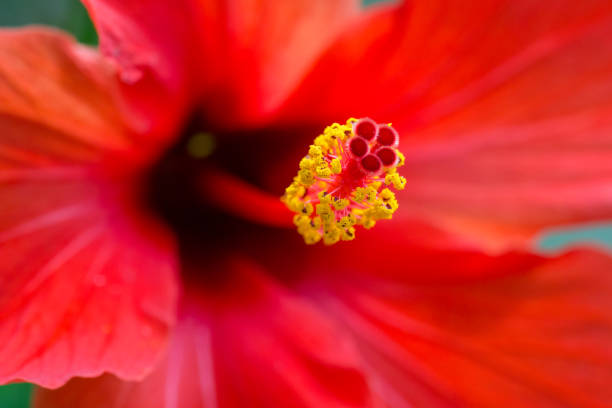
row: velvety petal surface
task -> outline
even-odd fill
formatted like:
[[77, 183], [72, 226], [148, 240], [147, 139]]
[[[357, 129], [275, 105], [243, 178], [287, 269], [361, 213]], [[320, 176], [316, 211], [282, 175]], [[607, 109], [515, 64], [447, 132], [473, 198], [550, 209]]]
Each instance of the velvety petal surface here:
[[448, 228], [468, 234], [476, 234], [492, 249], [511, 243], [521, 243], [541, 228], [564, 223], [589, 221], [609, 217], [612, 208], [610, 155], [612, 151], [612, 45], [608, 40], [612, 35], [612, 5], [607, 1], [576, 2], [559, 0], [540, 5], [529, 1], [472, 2], [468, 5], [433, 1], [406, 1], [396, 8], [382, 9], [340, 41], [323, 57], [288, 104], [281, 120], [311, 120], [318, 117], [322, 123], [337, 121], [352, 116], [369, 116], [381, 121], [392, 122], [402, 136], [401, 144], [407, 160], [404, 173], [408, 179], [408, 186], [401, 199], [403, 214], [428, 218]]
[[612, 397], [608, 385], [612, 379], [612, 354], [608, 345], [612, 336], [612, 316], [609, 299], [612, 281], [610, 256], [593, 252], [579, 251], [552, 258], [514, 252], [493, 257], [474, 250], [440, 250], [429, 248], [410, 248], [392, 236], [379, 237], [375, 240], [363, 239], [350, 249], [331, 252], [324, 258], [325, 247], [315, 256], [300, 263], [306, 271], [318, 271], [321, 277], [319, 285], [313, 277], [297, 291], [308, 294], [352, 336], [357, 345], [368, 382], [379, 406], [392, 407], [484, 407], [495, 406], [518, 407], [605, 407]]
[[210, 122], [220, 127], [235, 128], [250, 123], [263, 121], [266, 115], [278, 108], [311, 68], [317, 59], [338, 36], [353, 23], [360, 12], [360, 0], [297, 0], [280, 2], [272, 0], [255, 1], [251, 0], [226, 1], [216, 0], [192, 0], [199, 33], [200, 70], [198, 75], [202, 88], [202, 98], [206, 116]]
[[76, 45], [72, 39], [53, 31], [36, 29], [0, 31], [0, 346], [0, 383], [23, 380], [55, 388], [73, 376], [93, 376], [109, 371], [126, 378], [136, 379], [146, 374], [164, 348], [168, 331], [173, 322], [176, 298], [176, 269], [172, 243], [166, 232], [137, 205], [134, 176], [127, 169], [144, 161], [149, 153], [145, 148], [132, 152], [135, 138], [117, 105], [114, 70], [87, 48]]
[[197, 292], [192, 290], [186, 297], [179, 324], [165, 360], [158, 369], [142, 382], [123, 382], [109, 375], [94, 380], [76, 379], [57, 391], [37, 390], [35, 406], [40, 408], [79, 407], [153, 408], [256, 407], [370, 407], [370, 398], [355, 349], [344, 333], [322, 312], [269, 277], [260, 265], [238, 255], [211, 266], [224, 268], [223, 274], [231, 277], [226, 283]]

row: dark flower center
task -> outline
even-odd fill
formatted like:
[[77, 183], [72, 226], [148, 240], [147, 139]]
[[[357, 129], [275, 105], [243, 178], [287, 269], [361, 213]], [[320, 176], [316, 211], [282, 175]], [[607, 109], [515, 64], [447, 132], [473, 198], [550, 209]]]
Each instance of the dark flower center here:
[[294, 232], [251, 222], [216, 204], [208, 192], [203, 192], [200, 183], [201, 177], [209, 172], [222, 172], [237, 178], [262, 191], [280, 199], [287, 181], [291, 179], [295, 170], [295, 164], [313, 134], [317, 131], [315, 126], [255, 129], [250, 131], [225, 131], [213, 128], [197, 118], [187, 124], [174, 145], [168, 149], [149, 172], [146, 202], [172, 230], [178, 242], [182, 262], [204, 262], [210, 264], [210, 258], [229, 251], [252, 252], [253, 243], [275, 238], [282, 233], [299, 241]]

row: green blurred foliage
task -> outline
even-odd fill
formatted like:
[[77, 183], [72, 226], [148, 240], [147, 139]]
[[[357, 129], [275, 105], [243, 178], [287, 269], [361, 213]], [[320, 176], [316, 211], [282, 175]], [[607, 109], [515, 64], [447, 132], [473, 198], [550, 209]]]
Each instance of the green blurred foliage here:
[[84, 7], [79, 0], [0, 0], [0, 26], [21, 26], [31, 24], [38, 24], [54, 26], [65, 30], [71, 33], [81, 42], [88, 44], [97, 44], [97, 35]]
[[25, 408], [29, 407], [30, 403], [30, 399], [32, 387], [30, 384], [25, 384], [13, 384], [0, 387], [0, 407], [5, 408]]
[[538, 248], [547, 253], [554, 253], [577, 246], [585, 246], [596, 247], [608, 251], [612, 251], [612, 224], [601, 224], [595, 226], [591, 225], [587, 226], [562, 228], [543, 234], [536, 242]]

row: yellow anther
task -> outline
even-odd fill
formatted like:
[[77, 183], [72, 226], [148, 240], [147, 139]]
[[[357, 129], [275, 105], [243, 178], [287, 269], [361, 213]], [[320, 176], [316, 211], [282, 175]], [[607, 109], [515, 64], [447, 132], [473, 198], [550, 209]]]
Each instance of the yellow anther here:
[[363, 202], [367, 197], [367, 191], [366, 189], [362, 187], [357, 187], [353, 192], [353, 199], [357, 202]]
[[393, 187], [398, 190], [402, 190], [404, 189], [406, 184], [406, 179], [402, 176], [398, 176], [400, 175], [396, 174], [397, 177], [394, 178]]
[[328, 230], [324, 232], [323, 240], [326, 245], [331, 245], [337, 243], [340, 239], [341, 235], [341, 231], [337, 228], [333, 228]]
[[342, 141], [345, 139], [347, 131], [350, 133], [351, 130], [345, 126], [339, 125], [337, 123], [327, 127], [324, 132], [324, 136], [326, 137], [326, 142], [328, 146], [335, 148], [338, 146], [338, 140]]
[[313, 159], [314, 165], [314, 167], [327, 166], [327, 162], [324, 156], [318, 156]]
[[331, 203], [331, 195], [329, 195], [326, 191], [322, 191], [318, 194], [318, 198], [321, 203], [327, 204]]
[[331, 214], [332, 211], [330, 205], [326, 203], [321, 203], [316, 205], [316, 213], [319, 215], [327, 214]]
[[308, 216], [301, 214], [297, 214], [293, 217], [293, 221], [296, 226], [299, 227], [303, 225], [308, 225], [310, 222], [310, 220]]
[[395, 199], [395, 195], [392, 191], [387, 188], [385, 188], [380, 192], [380, 196], [383, 200], [387, 201], [390, 200]]
[[300, 161], [299, 166], [299, 168], [302, 169], [310, 169], [313, 167], [314, 163], [315, 162], [311, 159], [307, 157], [305, 157]]
[[376, 222], [374, 219], [368, 217], [364, 219], [363, 224], [362, 224], [364, 228], [369, 229], [373, 228], [375, 226]]
[[399, 173], [390, 173], [385, 176], [385, 184], [390, 185], [392, 185], [395, 189], [399, 190], [403, 190], [404, 188], [406, 183], [406, 179], [398, 174]]
[[300, 212], [308, 216], [309, 216], [313, 213], [314, 209], [312, 203], [304, 203]]
[[355, 229], [354, 227], [350, 227], [350, 228], [343, 230], [341, 235], [341, 239], [344, 241], [349, 241], [354, 239], [355, 237]]
[[366, 188], [366, 198], [368, 202], [374, 202], [376, 198], [377, 194], [377, 190], [370, 186]]
[[344, 198], [342, 199], [337, 199], [333, 201], [333, 205], [335, 210], [339, 211], [345, 209], [350, 203], [350, 201], [348, 199]]
[[305, 195], [306, 191], [306, 190], [302, 185], [298, 186], [286, 191], [287, 195], [290, 196], [294, 197], [301, 198]]
[[314, 144], [322, 149], [322, 152], [326, 152], [329, 148], [329, 146], [328, 141], [325, 135], [321, 135], [316, 138], [315, 139]]
[[312, 145], [311, 145], [308, 153], [311, 157], [316, 158], [322, 156], [322, 150], [320, 146]]
[[326, 232], [336, 228], [336, 224], [335, 220], [333, 216], [327, 219], [325, 219], [325, 215], [322, 216], [323, 226], [323, 231]]
[[326, 163], [323, 163], [316, 168], [316, 172], [319, 177], [321, 177], [326, 178], [331, 176], [332, 172], [331, 170]]
[[400, 167], [404, 165], [405, 163], [405, 157], [402, 153], [398, 151], [397, 154], [398, 158], [398, 162], [397, 167]]
[[354, 213], [357, 211], [352, 211], [354, 212], [350, 213], [346, 216], [348, 219], [351, 225], [352, 226], [357, 224], [357, 219]]
[[323, 213], [325, 214], [321, 214], [320, 216], [322, 220], [323, 224], [324, 227], [328, 227], [334, 224], [334, 220], [335, 218], [333, 213]]
[[330, 162], [330, 166], [331, 170], [334, 174], [340, 174], [342, 170], [341, 163], [339, 159], [337, 157]]
[[377, 205], [372, 209], [374, 210], [372, 214], [374, 219], [391, 219], [393, 212], [393, 211], [381, 203], [377, 203]]
[[394, 212], [398, 209], [399, 205], [396, 199], [392, 199], [386, 202], [385, 201], [385, 206], [393, 212]]
[[288, 195], [295, 195], [298, 190], [300, 186], [298, 183], [294, 182], [292, 184], [288, 186], [285, 190], [285, 193]]
[[298, 172], [299, 181], [306, 186], [309, 186], [313, 184], [315, 180], [313, 175], [311, 171], [306, 169], [303, 169]]
[[294, 197], [285, 202], [290, 210], [299, 213], [303, 211], [304, 205], [303, 201], [300, 198]]
[[321, 239], [321, 234], [315, 229], [310, 229], [305, 232], [304, 232], [303, 236], [305, 243], [311, 245], [316, 243], [320, 241]]
[[350, 227], [353, 225], [351, 220], [349, 216], [345, 216], [340, 219], [337, 224], [339, 227], [345, 229]]

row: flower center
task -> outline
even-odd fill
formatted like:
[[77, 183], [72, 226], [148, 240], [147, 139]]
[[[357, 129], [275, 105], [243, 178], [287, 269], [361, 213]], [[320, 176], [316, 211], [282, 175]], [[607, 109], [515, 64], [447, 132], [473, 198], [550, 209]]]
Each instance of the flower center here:
[[275, 168], [268, 169], [274, 159], [294, 152], [293, 145], [278, 142], [279, 138], [289, 133], [305, 135], [313, 131], [299, 128], [267, 128], [244, 131], [233, 131], [223, 130], [210, 125], [198, 114], [187, 122], [175, 141], [142, 176], [144, 182], [143, 203], [172, 230], [180, 247], [183, 259], [199, 259], [203, 252], [215, 253], [230, 248], [244, 250], [252, 245], [252, 237], [257, 236], [260, 240], [286, 231], [286, 226], [291, 226], [291, 212], [277, 199], [284, 186], [282, 179], [266, 184], [267, 176], [275, 174]]
[[328, 246], [342, 240], [351, 240], [355, 238], [355, 226], [359, 225], [368, 229], [373, 227], [379, 219], [391, 219], [399, 204], [389, 186], [399, 191], [405, 187], [406, 179], [398, 174], [396, 169], [404, 164], [404, 157], [397, 149], [400, 137], [391, 125], [379, 124], [368, 118], [358, 119], [351, 118], [343, 125], [335, 123], [325, 129], [323, 133], [317, 137], [309, 148], [308, 153], [300, 162], [298, 174], [281, 199], [291, 211], [295, 212], [294, 223], [307, 244], [314, 244], [322, 240]]

